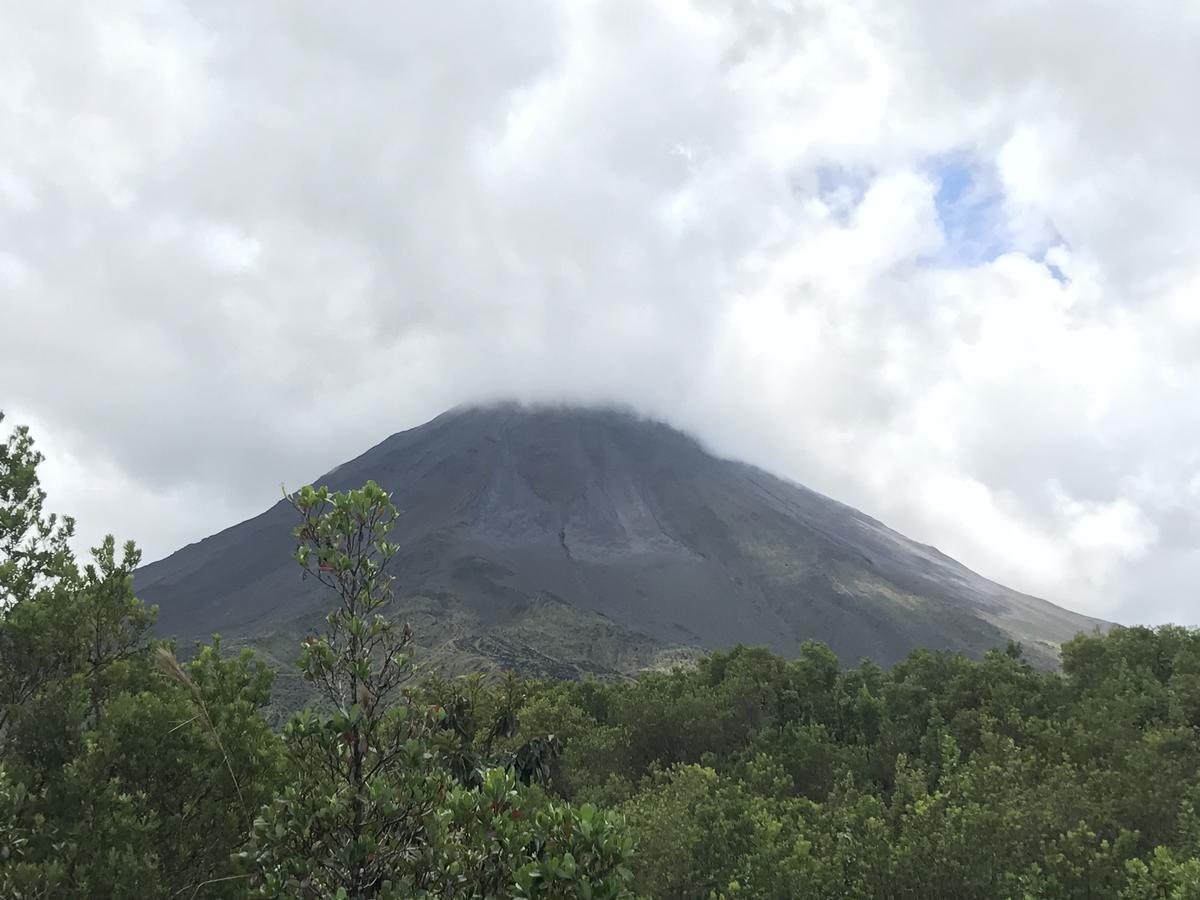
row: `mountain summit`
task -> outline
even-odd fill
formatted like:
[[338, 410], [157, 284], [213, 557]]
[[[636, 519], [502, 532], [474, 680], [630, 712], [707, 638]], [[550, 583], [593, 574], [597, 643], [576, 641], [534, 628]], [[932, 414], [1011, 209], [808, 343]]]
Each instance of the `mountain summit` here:
[[[1060, 641], [1103, 624], [987, 580], [931, 547], [911, 541], [861, 512], [749, 465], [712, 456], [694, 439], [668, 426], [609, 409], [497, 406], [453, 410], [419, 427], [393, 436], [313, 483], [342, 491], [373, 479], [389, 492], [403, 514], [392, 538], [404, 548], [393, 564], [402, 608], [438, 658], [462, 667], [507, 666], [542, 674], [627, 671], [684, 653], [747, 642], [793, 656], [806, 638], [824, 641], [847, 663], [865, 656], [888, 665], [916, 647], [958, 649], [974, 655], [1015, 638], [1035, 661], [1051, 665]], [[215, 633], [292, 654], [296, 639], [329, 605], [318, 584], [303, 580], [292, 558], [294, 513], [282, 500], [266, 512], [138, 570], [135, 586], [143, 599], [160, 606], [160, 630], [187, 645]]]

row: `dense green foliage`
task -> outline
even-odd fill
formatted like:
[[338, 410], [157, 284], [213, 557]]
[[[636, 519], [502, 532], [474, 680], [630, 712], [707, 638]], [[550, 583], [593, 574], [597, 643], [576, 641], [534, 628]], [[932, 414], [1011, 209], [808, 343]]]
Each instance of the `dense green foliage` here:
[[0, 897], [277, 897], [1036, 898], [1200, 898], [1200, 632], [1176, 627], [1123, 629], [1078, 637], [1063, 647], [1061, 673], [1036, 672], [1014, 645], [977, 659], [920, 651], [887, 671], [867, 662], [846, 671], [823, 644], [806, 643], [792, 661], [750, 647], [714, 654], [689, 667], [618, 683], [531, 681], [481, 676], [456, 680], [414, 673], [410, 629], [390, 617], [391, 500], [373, 484], [344, 495], [307, 488], [289, 497], [298, 513], [296, 562], [330, 589], [331, 615], [297, 652], [316, 703], [276, 732], [266, 723], [273, 673], [248, 651], [230, 656], [215, 639], [180, 664], [172, 648], [152, 639], [153, 615], [131, 593], [137, 548], [105, 540], [82, 566], [68, 549], [74, 523], [45, 514], [31, 439], [19, 428], [0, 449]]
[[1168, 627], [1115, 629], [1109, 635], [1080, 636], [1064, 647], [1062, 674], [1036, 672], [1012, 647], [974, 662], [957, 655], [916, 652], [886, 673], [870, 663], [842, 672], [826, 647], [809, 643], [793, 662], [747, 647], [712, 655], [693, 670], [644, 677], [630, 684], [567, 683], [544, 686], [521, 713], [531, 727], [556, 729], [566, 748], [552, 785], [567, 797], [608, 803], [623, 812], [639, 847], [635, 865], [641, 887], [654, 896], [965, 898], [1200, 897], [1200, 632]]

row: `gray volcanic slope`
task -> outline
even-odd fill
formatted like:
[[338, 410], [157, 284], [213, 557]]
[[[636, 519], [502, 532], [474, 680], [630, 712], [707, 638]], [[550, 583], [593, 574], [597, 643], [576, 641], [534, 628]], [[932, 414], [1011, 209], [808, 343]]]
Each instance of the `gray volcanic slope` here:
[[[563, 662], [555, 644], [577, 629], [600, 628], [616, 646], [603, 663], [568, 666], [564, 672], [603, 671], [648, 660], [620, 648], [721, 648], [747, 642], [793, 656], [805, 638], [824, 640], [847, 663], [866, 656], [888, 665], [918, 646], [978, 653], [1015, 637], [1036, 661], [1052, 665], [1058, 642], [1105, 624], [990, 582], [934, 549], [911, 541], [858, 511], [748, 465], [711, 456], [693, 439], [667, 426], [608, 409], [501, 406], [455, 410], [387, 440], [314, 482], [340, 490], [375, 479], [404, 513], [392, 538], [405, 547], [394, 568], [405, 603], [417, 603], [430, 620], [462, 621], [472, 636], [445, 636], [480, 657], [524, 669], [525, 655]], [[295, 514], [282, 501], [266, 512], [138, 570], [135, 586], [143, 599], [160, 606], [160, 630], [187, 644], [216, 632], [248, 641], [315, 618], [330, 602], [313, 580], [301, 581], [292, 553]], [[534, 628], [544, 616], [564, 624], [558, 630]], [[520, 623], [525, 636], [515, 644], [508, 637]]]

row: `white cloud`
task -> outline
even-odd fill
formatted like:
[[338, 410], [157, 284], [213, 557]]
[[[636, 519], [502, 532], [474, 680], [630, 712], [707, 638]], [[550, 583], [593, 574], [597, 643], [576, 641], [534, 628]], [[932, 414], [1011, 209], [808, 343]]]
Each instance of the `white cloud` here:
[[[319, 4], [124, 2], [85, 9], [49, 1], [0, 12], [0, 405], [34, 420], [53, 457], [46, 476], [56, 505], [79, 515], [89, 541], [110, 528], [139, 538], [155, 557], [272, 503], [280, 480], [297, 483], [456, 402], [494, 396], [624, 400], [872, 513], [1011, 585], [1120, 620], [1195, 620], [1190, 587], [1199, 579], [1200, 379], [1200, 119], [1187, 114], [1200, 88], [1200, 20], [1179, 5], [1023, 1], [994, 7], [907, 2], [528, 3], [502, 9], [455, 3], [345, 10]], [[972, 179], [951, 223], [939, 197], [940, 179]]]

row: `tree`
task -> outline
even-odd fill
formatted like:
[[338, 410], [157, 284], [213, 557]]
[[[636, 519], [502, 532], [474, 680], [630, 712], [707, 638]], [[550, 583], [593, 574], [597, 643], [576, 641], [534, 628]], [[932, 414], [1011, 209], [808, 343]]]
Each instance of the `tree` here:
[[[68, 545], [74, 531], [74, 519], [44, 513], [45, 492], [41, 488], [36, 471], [44, 457], [37, 452], [27, 426], [18, 426], [0, 447], [0, 616], [19, 601], [32, 595], [35, 590], [75, 574], [74, 558]], [[4, 420], [4, 413], [0, 410], [0, 425]]]
[[70, 667], [76, 646], [69, 633], [76, 628], [71, 608], [72, 589], [79, 576], [69, 544], [74, 530], [74, 520], [44, 513], [45, 492], [41, 488], [36, 469], [43, 460], [25, 426], [17, 427], [0, 447], [0, 741], [5, 740], [13, 718], [49, 683]]
[[[271, 673], [247, 652], [231, 659], [221, 656], [219, 644], [201, 649], [185, 667], [151, 637], [155, 614], [133, 596], [132, 577], [141, 555], [131, 542], [119, 554], [112, 536], [93, 549], [91, 562], [79, 569], [70, 551], [71, 522], [44, 513], [37, 468], [41, 461], [26, 430], [18, 428], [0, 450], [0, 578], [6, 603], [0, 613], [0, 897], [151, 898], [185, 895], [219, 897], [244, 896], [246, 879], [232, 858], [247, 838], [254, 811], [277, 791], [277, 741], [260, 714], [269, 699]], [[156, 657], [170, 659], [168, 679], [155, 663]]]
[[[259, 815], [248, 857], [257, 871], [256, 890], [261, 896], [370, 898], [487, 896], [626, 897], [628, 842], [620, 833], [620, 821], [586, 808], [577, 811], [522, 795], [514, 772], [496, 768], [472, 778], [463, 761], [474, 753], [477, 734], [468, 697], [460, 690], [449, 691], [451, 708], [418, 702], [422, 692], [405, 689], [412, 676], [411, 630], [389, 619], [394, 577], [385, 570], [399, 549], [387, 537], [398, 515], [388, 495], [372, 481], [361, 489], [343, 493], [307, 487], [288, 498], [298, 513], [296, 562], [331, 591], [337, 603], [326, 619], [327, 630], [306, 640], [299, 664], [332, 712], [323, 715], [306, 711], [295, 716], [283, 730], [289, 765], [287, 787]], [[484, 757], [490, 754], [494, 739], [514, 733], [514, 696], [482, 739]]]

